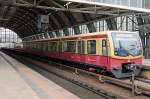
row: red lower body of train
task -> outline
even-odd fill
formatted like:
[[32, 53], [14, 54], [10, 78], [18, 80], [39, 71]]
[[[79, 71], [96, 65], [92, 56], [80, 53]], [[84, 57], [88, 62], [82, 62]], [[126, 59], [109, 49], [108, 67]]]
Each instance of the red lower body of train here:
[[[34, 54], [39, 56], [46, 57], [67, 61], [71, 62], [70, 61], [82, 64], [91, 65], [91, 68], [93, 65], [93, 68], [102, 69], [111, 74], [115, 77], [117, 78], [121, 78], [130, 77], [132, 74], [134, 70], [134, 72], [135, 76], [139, 75], [139, 74], [141, 70], [142, 56], [141, 58], [133, 59], [132, 62], [128, 62], [128, 60], [126, 59], [116, 59], [111, 57], [98, 55], [90, 55], [82, 54], [78, 54], [67, 52], [45, 52], [39, 51], [32, 49], [11, 49], [13, 50], [22, 52], [27, 53]], [[133, 71], [129, 70], [130, 67], [134, 67], [132, 66], [136, 67]]]

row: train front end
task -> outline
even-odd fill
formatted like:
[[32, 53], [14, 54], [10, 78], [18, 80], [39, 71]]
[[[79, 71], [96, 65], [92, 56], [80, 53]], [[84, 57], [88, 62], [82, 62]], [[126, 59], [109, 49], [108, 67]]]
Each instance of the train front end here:
[[110, 49], [111, 50], [110, 53], [111, 57], [109, 59], [109, 68], [115, 77], [119, 78], [130, 77], [134, 72], [135, 76], [139, 75], [140, 71], [141, 71], [142, 57], [143, 50], [142, 49], [142, 44], [138, 33], [136, 32], [132, 32], [122, 31], [120, 32], [112, 32], [108, 35], [110, 35], [110, 44], [112, 45]]

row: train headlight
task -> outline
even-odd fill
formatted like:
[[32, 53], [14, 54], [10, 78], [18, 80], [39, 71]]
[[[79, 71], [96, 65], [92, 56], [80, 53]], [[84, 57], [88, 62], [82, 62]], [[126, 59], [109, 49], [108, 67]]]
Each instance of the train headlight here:
[[118, 55], [118, 52], [116, 51], [113, 53], [116, 55]]

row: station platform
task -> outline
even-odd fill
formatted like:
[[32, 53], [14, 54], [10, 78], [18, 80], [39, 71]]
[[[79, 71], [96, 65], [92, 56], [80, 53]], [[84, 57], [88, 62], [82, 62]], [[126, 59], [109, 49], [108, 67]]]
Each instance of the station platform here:
[[150, 79], [150, 59], [143, 59], [142, 63], [143, 67], [143, 69], [141, 73], [141, 76], [145, 78]]
[[2, 52], [0, 52], [0, 99], [79, 99], [79, 97], [66, 90], [53, 82], [47, 79], [38, 73], [27, 67], [21, 63], [10, 57]]
[[144, 67], [144, 69], [149, 69], [150, 71], [150, 59], [143, 59], [142, 63]]

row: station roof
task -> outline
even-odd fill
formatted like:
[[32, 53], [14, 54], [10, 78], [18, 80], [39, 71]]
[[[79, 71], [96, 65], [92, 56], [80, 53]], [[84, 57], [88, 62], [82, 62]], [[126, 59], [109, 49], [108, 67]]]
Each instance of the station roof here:
[[0, 26], [8, 28], [12, 30], [18, 34], [21, 38], [28, 36], [33, 35], [38, 33], [37, 23], [37, 16], [40, 15], [49, 15], [50, 24], [49, 29], [50, 31], [60, 29], [71, 26], [77, 25], [91, 21], [99, 19], [105, 19], [122, 15], [131, 14], [135, 14], [139, 15], [145, 13], [147, 14], [149, 10], [137, 10], [133, 9], [134, 7], [131, 9], [131, 7], [127, 9], [125, 6], [119, 6], [109, 5], [102, 3], [98, 3], [80, 2], [83, 1], [89, 1], [87, 0], [0, 0]]

